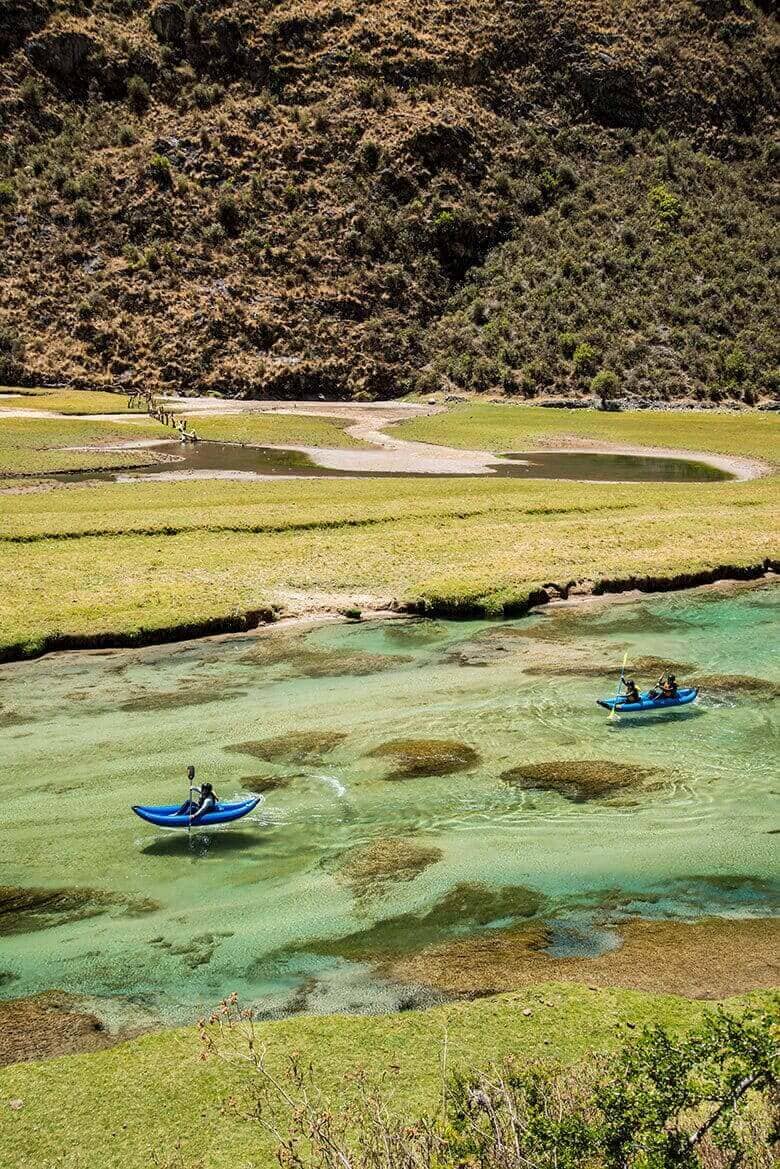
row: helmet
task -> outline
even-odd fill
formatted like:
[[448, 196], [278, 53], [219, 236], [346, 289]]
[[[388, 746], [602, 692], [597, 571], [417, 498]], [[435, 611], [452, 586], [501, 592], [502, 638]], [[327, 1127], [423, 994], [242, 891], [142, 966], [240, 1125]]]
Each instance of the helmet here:
[[668, 682], [672, 682], [676, 680], [676, 678], [675, 674], [669, 672], [668, 677]]

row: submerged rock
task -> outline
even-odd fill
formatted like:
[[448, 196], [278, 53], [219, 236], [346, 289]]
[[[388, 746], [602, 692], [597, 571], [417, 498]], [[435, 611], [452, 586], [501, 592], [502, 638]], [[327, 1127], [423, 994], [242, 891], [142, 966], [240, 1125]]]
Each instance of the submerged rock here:
[[319, 731], [294, 732], [261, 740], [229, 745], [225, 749], [231, 752], [249, 755], [271, 762], [282, 762], [302, 764], [315, 763], [342, 743], [348, 736], [345, 732], [323, 730]]
[[703, 675], [695, 678], [693, 684], [699, 687], [702, 693], [722, 695], [735, 694], [746, 694], [761, 699], [772, 700], [780, 697], [780, 685], [762, 678], [740, 675]]
[[247, 776], [241, 777], [240, 782], [242, 789], [252, 792], [256, 794], [260, 794], [284, 788], [289, 785], [289, 777], [276, 776], [272, 775], [258, 775], [256, 776]]
[[432, 906], [417, 913], [407, 913], [379, 920], [369, 927], [336, 940], [329, 940], [312, 947], [318, 952], [360, 960], [384, 959], [390, 956], [412, 952], [447, 936], [473, 932], [490, 927], [507, 926], [514, 922], [536, 916], [544, 906], [544, 898], [537, 892], [524, 886], [492, 887], [476, 883], [465, 882], [457, 884]]
[[0, 935], [27, 933], [90, 917], [118, 908], [129, 914], [139, 914], [152, 912], [160, 908], [159, 903], [150, 899], [130, 898], [89, 888], [67, 887], [52, 888], [5, 886], [0, 886]]
[[261, 639], [240, 659], [271, 671], [277, 678], [293, 678], [297, 677], [314, 678], [348, 676], [365, 676], [394, 669], [414, 660], [408, 656], [335, 649], [307, 645], [301, 636], [293, 638], [273, 635]]
[[127, 712], [141, 712], [171, 709], [222, 702], [229, 698], [246, 697], [246, 691], [234, 691], [211, 687], [201, 689], [146, 693], [129, 699], [118, 705], [118, 709]]
[[553, 932], [541, 924], [520, 925], [481, 936], [437, 942], [420, 951], [396, 957], [386, 968], [388, 973], [402, 981], [430, 986], [446, 993], [467, 995], [500, 993], [552, 981], [581, 983], [607, 989], [618, 987], [697, 998], [719, 998], [777, 986], [778, 970], [777, 956], [780, 925], [776, 918], [734, 920], [711, 918], [693, 922], [638, 920], [625, 921], [616, 928], [622, 944], [595, 957], [554, 957], [548, 952], [554, 941]]
[[443, 854], [441, 849], [435, 846], [421, 844], [401, 838], [379, 839], [368, 845], [350, 850], [341, 857], [337, 872], [338, 878], [351, 886], [356, 893], [363, 896], [382, 891], [387, 885], [401, 881], [411, 881], [420, 873], [441, 859]]
[[[608, 677], [615, 681], [615, 660], [608, 661], [579, 662], [575, 664], [567, 664], [564, 660], [532, 666], [523, 670], [528, 676], [581, 677]], [[625, 668], [626, 676], [635, 676], [639, 688], [645, 688], [641, 678], [649, 675], [654, 684], [663, 672], [671, 671], [680, 677], [692, 673], [696, 668], [692, 663], [677, 662], [650, 656], [637, 656]]]
[[394, 766], [384, 777], [391, 780], [451, 774], [471, 769], [480, 762], [480, 755], [472, 747], [458, 741], [433, 739], [395, 739], [381, 744], [368, 753], [370, 757], [389, 760]]
[[0, 710], [0, 729], [26, 725], [36, 720], [23, 715], [15, 711], [4, 710]]
[[606, 760], [559, 760], [540, 763], [528, 763], [520, 764], [503, 772], [501, 778], [504, 782], [528, 791], [553, 791], [574, 802], [584, 802], [588, 800], [609, 797], [638, 787], [643, 788], [660, 773], [656, 769]]
[[446, 627], [440, 622], [429, 619], [420, 618], [411, 620], [395, 621], [388, 624], [384, 631], [385, 638], [390, 641], [396, 642], [400, 645], [417, 646], [424, 646], [440, 640], [446, 633]]
[[150, 940], [150, 944], [182, 960], [183, 964], [194, 970], [201, 966], [208, 965], [217, 949], [223, 940], [234, 936], [233, 931], [219, 931], [200, 934], [187, 941], [178, 943], [159, 937]]

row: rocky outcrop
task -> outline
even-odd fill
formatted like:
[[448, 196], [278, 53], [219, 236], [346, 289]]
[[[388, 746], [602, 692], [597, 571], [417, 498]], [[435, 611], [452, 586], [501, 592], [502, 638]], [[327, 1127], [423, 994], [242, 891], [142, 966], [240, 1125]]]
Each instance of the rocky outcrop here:
[[179, 46], [184, 39], [186, 24], [186, 17], [184, 7], [177, 2], [164, 2], [156, 5], [152, 10], [149, 17], [151, 28], [159, 40], [165, 44], [172, 46]]
[[86, 33], [72, 29], [67, 29], [42, 33], [31, 40], [27, 47], [28, 56], [34, 65], [49, 77], [57, 81], [70, 84], [87, 79], [96, 62], [105, 56], [99, 42]]
[[0, 4], [0, 56], [4, 55], [24, 42], [27, 37], [45, 24], [52, 11], [52, 0], [3, 0]]

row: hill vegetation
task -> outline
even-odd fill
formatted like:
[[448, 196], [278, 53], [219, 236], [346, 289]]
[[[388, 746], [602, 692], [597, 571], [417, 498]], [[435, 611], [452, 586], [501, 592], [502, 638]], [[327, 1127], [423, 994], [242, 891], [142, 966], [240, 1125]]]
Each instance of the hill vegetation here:
[[776, 25], [764, 0], [630, 0], [617, 6], [607, 0], [425, 0], [305, 0], [0, 0], [0, 382], [116, 384], [258, 396], [370, 397], [434, 391], [738, 403], [762, 402], [776, 389], [778, 357], [772, 330], [772, 181], [778, 150], [771, 145]]

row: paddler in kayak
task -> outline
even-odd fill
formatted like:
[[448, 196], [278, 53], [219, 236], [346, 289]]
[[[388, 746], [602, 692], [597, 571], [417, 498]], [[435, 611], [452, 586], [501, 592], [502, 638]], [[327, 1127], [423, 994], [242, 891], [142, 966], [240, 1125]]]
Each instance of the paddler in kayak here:
[[621, 701], [627, 703], [636, 703], [641, 702], [641, 696], [634, 681], [622, 679], [623, 683], [626, 688], [626, 694], [621, 696]]
[[[216, 810], [218, 802], [218, 797], [210, 783], [204, 782], [200, 787], [194, 786], [195, 772], [194, 766], [190, 765], [187, 771], [187, 775], [190, 786], [190, 796], [178, 810], [177, 814], [190, 816], [192, 824], [196, 823], [201, 817], [208, 813]], [[193, 794], [197, 794], [197, 801], [192, 798]]]
[[650, 692], [649, 697], [653, 699], [661, 698], [668, 699], [673, 699], [678, 697], [678, 688], [675, 674], [671, 673], [667, 673], [661, 675], [655, 688]]

